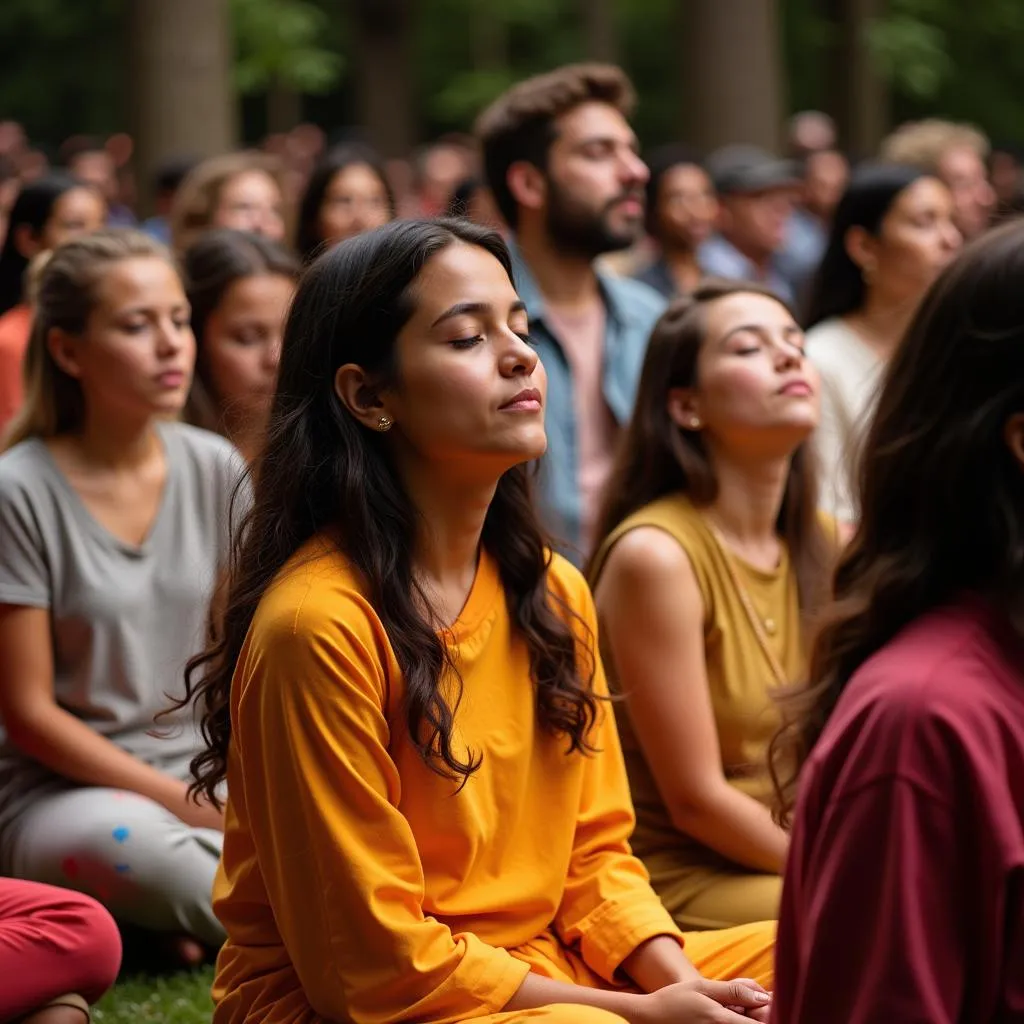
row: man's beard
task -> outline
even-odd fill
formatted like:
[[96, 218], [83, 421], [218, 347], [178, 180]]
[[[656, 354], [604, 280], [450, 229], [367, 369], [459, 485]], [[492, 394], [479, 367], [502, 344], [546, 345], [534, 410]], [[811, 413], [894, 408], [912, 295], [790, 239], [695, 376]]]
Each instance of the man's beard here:
[[624, 192], [608, 203], [599, 214], [586, 207], [569, 192], [549, 178], [546, 228], [550, 239], [558, 249], [566, 254], [591, 259], [605, 253], [623, 250], [634, 244], [642, 235], [643, 221], [639, 217], [634, 226], [615, 229], [608, 223], [614, 206], [626, 199], [636, 199], [643, 203], [643, 193], [638, 191]]

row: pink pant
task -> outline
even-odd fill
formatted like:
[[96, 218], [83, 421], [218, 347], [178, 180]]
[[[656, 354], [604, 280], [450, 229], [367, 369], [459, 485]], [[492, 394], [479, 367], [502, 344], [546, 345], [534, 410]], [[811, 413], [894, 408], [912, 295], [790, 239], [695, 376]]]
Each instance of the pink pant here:
[[108, 913], [93, 899], [78, 893], [38, 883], [0, 878], [0, 1021], [14, 1019], [42, 1006], [61, 995], [77, 993], [90, 1002], [96, 1000], [114, 983], [121, 961], [121, 941], [116, 925]]

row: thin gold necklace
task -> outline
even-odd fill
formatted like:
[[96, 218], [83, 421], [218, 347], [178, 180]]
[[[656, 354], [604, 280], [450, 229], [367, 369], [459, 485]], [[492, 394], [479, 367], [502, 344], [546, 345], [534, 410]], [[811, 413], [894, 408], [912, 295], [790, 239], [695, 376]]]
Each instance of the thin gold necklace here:
[[735, 560], [718, 528], [705, 517], [705, 522], [714, 541], [722, 554], [733, 586], [736, 591], [760, 647], [772, 671], [778, 686], [783, 688], [789, 685], [789, 678], [770, 644], [769, 634], [774, 634], [779, 626], [769, 617], [763, 618], [758, 614], [748, 590], [741, 578], [735, 564]]

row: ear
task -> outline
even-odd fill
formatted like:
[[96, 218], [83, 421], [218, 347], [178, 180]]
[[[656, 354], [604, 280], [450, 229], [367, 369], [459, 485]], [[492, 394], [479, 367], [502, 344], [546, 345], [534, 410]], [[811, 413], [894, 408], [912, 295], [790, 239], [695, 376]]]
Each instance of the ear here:
[[547, 200], [548, 188], [544, 172], [535, 165], [527, 161], [517, 161], [508, 168], [506, 180], [509, 189], [517, 204], [528, 209], [536, 210], [542, 208]]
[[42, 248], [42, 243], [31, 226], [23, 224], [15, 228], [13, 236], [14, 245], [18, 252], [27, 260], [31, 260]]
[[74, 379], [79, 379], [81, 375], [81, 368], [78, 350], [78, 337], [60, 328], [51, 328], [47, 335], [46, 342], [47, 349], [59, 369], [68, 376]]
[[691, 388], [672, 388], [668, 394], [667, 405], [669, 417], [676, 425], [685, 430], [698, 433], [704, 426], [699, 397], [696, 391]]
[[1024, 470], [1024, 413], [1016, 413], [1009, 418], [1004, 426], [1004, 439], [1012, 455], [1020, 467]]
[[372, 384], [365, 370], [357, 364], [347, 363], [337, 369], [334, 379], [334, 389], [337, 396], [350, 414], [366, 428], [376, 431], [381, 430], [381, 419], [387, 417], [389, 424], [394, 421], [381, 397], [380, 390]]
[[861, 271], [866, 280], [877, 270], [877, 241], [867, 230], [860, 226], [855, 226], [848, 229], [844, 238], [845, 249], [850, 258]]

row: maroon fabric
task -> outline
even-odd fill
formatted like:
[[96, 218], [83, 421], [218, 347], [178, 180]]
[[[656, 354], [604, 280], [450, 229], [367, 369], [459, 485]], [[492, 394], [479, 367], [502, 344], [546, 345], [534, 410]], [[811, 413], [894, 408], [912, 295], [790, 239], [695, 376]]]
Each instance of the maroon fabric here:
[[853, 676], [809, 762], [802, 781], [784, 887], [778, 936], [773, 1021], [777, 1024], [920, 1024], [1024, 1022], [1024, 649], [1002, 632], [982, 603], [969, 601], [922, 618], [890, 643]]
[[93, 1003], [114, 983], [121, 961], [121, 940], [113, 919], [97, 902], [82, 894], [37, 883], [0, 878], [0, 1021], [15, 1019], [61, 995], [75, 992]]

